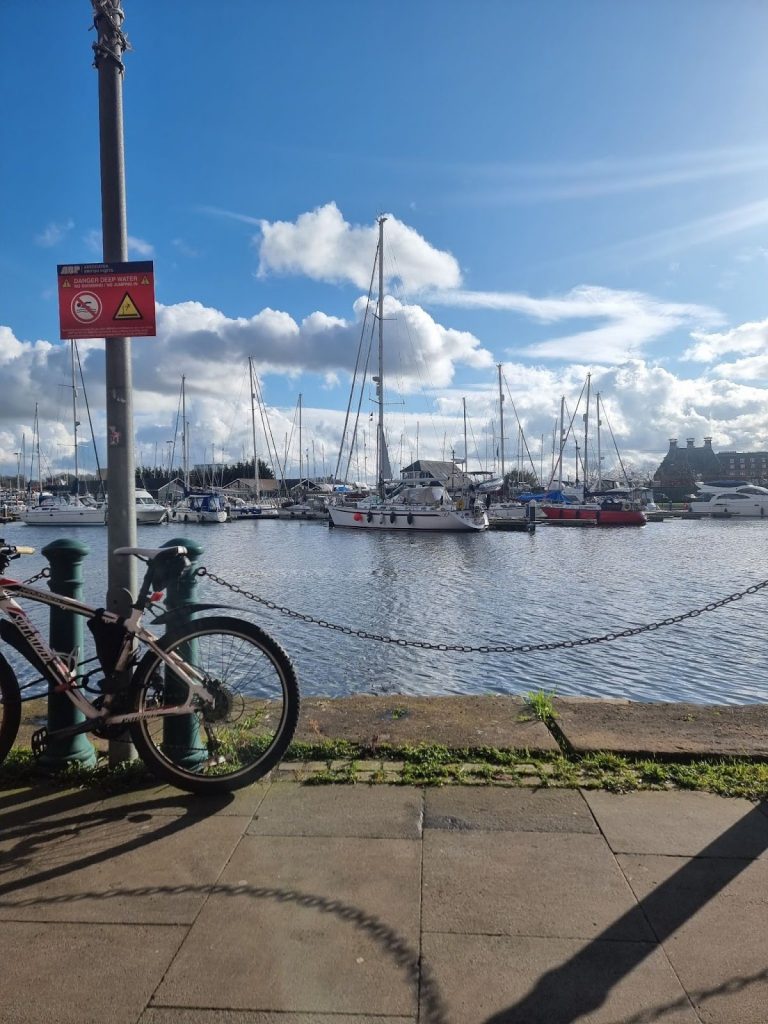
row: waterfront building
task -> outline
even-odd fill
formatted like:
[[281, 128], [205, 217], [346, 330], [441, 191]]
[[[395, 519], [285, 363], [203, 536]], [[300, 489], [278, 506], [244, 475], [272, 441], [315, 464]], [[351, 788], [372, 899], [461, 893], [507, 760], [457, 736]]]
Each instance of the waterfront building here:
[[678, 446], [678, 438], [670, 438], [669, 449], [654, 475], [653, 487], [656, 494], [672, 501], [685, 501], [696, 489], [696, 480], [718, 479], [723, 473], [720, 461], [712, 446], [712, 437], [704, 437], [702, 447], [696, 447], [694, 438], [687, 438], [685, 448]]

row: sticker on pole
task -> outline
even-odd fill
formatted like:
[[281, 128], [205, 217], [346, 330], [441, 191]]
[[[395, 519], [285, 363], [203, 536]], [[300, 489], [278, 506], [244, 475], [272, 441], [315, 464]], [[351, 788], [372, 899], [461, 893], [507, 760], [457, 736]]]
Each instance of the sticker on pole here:
[[156, 336], [156, 326], [154, 290], [154, 272], [152, 260], [120, 263], [74, 264], [57, 266], [60, 322], [60, 337], [64, 339]]

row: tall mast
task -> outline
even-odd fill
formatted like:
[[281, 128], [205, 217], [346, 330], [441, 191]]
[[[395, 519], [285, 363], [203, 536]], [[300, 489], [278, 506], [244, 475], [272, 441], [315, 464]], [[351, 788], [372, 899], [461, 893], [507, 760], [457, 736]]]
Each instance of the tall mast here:
[[584, 438], [583, 461], [583, 479], [584, 495], [585, 499], [588, 486], [588, 428], [590, 400], [591, 373], [588, 373], [586, 384], [586, 411], [584, 414]]
[[564, 404], [565, 398], [561, 395], [560, 418], [560, 439], [558, 465], [558, 490], [562, 490], [563, 476], [563, 452], [565, 440], [564, 421]]
[[182, 375], [181, 397], [182, 403], [182, 465], [183, 481], [185, 489], [189, 489], [188, 441], [185, 395], [185, 376]]
[[254, 404], [255, 400], [255, 392], [254, 387], [252, 358], [248, 356], [251, 405], [252, 435], [254, 466], [255, 482], [257, 501], [260, 501], [261, 494], [256, 443], [256, 433], [255, 410]]
[[38, 403], [36, 403], [35, 406], [34, 431], [36, 436], [36, 450], [38, 469], [38, 481], [39, 495], [42, 496], [42, 473], [40, 449], [40, 433], [39, 426]]
[[299, 442], [299, 482], [303, 478], [302, 469], [303, 464], [302, 459], [302, 394], [299, 392], [298, 401], [298, 420]]
[[467, 427], [466, 404], [466, 398], [462, 397], [463, 409], [463, 418], [464, 440], [464, 470], [465, 478], [468, 471], [468, 459], [467, 436]]
[[71, 339], [71, 368], [73, 411], [74, 451], [74, 475], [77, 488], [76, 493], [79, 494], [79, 476], [78, 453], [78, 435], [77, 430], [79, 423], [77, 416], [77, 393], [75, 371], [75, 341]]
[[384, 292], [384, 264], [383, 260], [384, 230], [385, 217], [381, 216], [378, 220], [379, 230], [378, 255], [379, 285], [378, 308], [378, 372], [377, 391], [379, 406], [378, 414], [377, 449], [377, 485], [379, 496], [383, 499], [385, 495], [384, 476], [384, 388], [383, 365], [383, 314]]
[[602, 467], [601, 444], [601, 434], [600, 429], [601, 425], [600, 414], [600, 394], [598, 391], [596, 398], [597, 439], [598, 485], [598, 489], [602, 490]]
[[505, 476], [504, 440], [503, 409], [503, 404], [504, 398], [502, 390], [502, 363], [497, 364], [498, 372], [499, 398], [500, 422], [500, 457], [501, 477], [503, 483]]

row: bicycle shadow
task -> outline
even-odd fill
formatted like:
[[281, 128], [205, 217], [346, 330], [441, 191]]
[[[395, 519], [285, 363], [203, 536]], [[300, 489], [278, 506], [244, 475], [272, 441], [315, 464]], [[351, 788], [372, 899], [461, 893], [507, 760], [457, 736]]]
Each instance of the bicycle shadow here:
[[[580, 1019], [588, 1020], [605, 1002], [612, 990], [680, 928], [730, 884], [768, 848], [768, 829], [755, 830], [756, 823], [764, 826], [768, 808], [768, 802], [762, 802], [698, 853], [566, 962], [542, 975], [532, 989], [519, 1001], [484, 1019], [483, 1024], [572, 1024]], [[624, 941], [639, 907], [656, 941], [647, 943]], [[747, 979], [736, 978], [713, 989], [711, 993], [720, 994], [723, 989], [738, 987]], [[639, 1024], [657, 1020], [658, 1016], [649, 1016], [650, 1009], [632, 1018]], [[733, 857], [733, 849], [750, 849], [750, 857]], [[753, 982], [766, 980], [766, 971], [753, 975]], [[761, 832], [766, 837], [756, 844], [755, 835]], [[682, 1005], [691, 1006], [687, 998]]]
[[[111, 795], [97, 790], [57, 793], [47, 786], [32, 787], [17, 794], [9, 809], [0, 808], [0, 896], [31, 888], [137, 850], [184, 831], [194, 824], [219, 813], [232, 803], [234, 794], [200, 797], [169, 789], [168, 795], [156, 795], [157, 785], [153, 785], [145, 798], [132, 799], [126, 806], [110, 806], [104, 803]], [[108, 825], [110, 829], [110, 842], [101, 848], [89, 847], [89, 837]], [[151, 821], [154, 827], [137, 830], [137, 826]], [[45, 866], [34, 871], [33, 864], [45, 861]], [[12, 877], [10, 881], [3, 881], [3, 875]]]

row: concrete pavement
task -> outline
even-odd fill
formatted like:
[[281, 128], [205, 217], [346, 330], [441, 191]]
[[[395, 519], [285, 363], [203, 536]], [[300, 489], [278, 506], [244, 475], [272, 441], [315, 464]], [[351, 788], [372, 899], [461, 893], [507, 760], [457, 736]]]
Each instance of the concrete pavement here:
[[115, 796], [34, 786], [0, 792], [0, 1018], [4, 1024], [111, 1022], [117, 1024], [588, 1024], [766, 1024], [768, 1010], [768, 805], [689, 792], [641, 792], [624, 795], [559, 789], [462, 786], [428, 789], [390, 785], [308, 786], [285, 780], [278, 777], [218, 801], [190, 797], [163, 786]]

